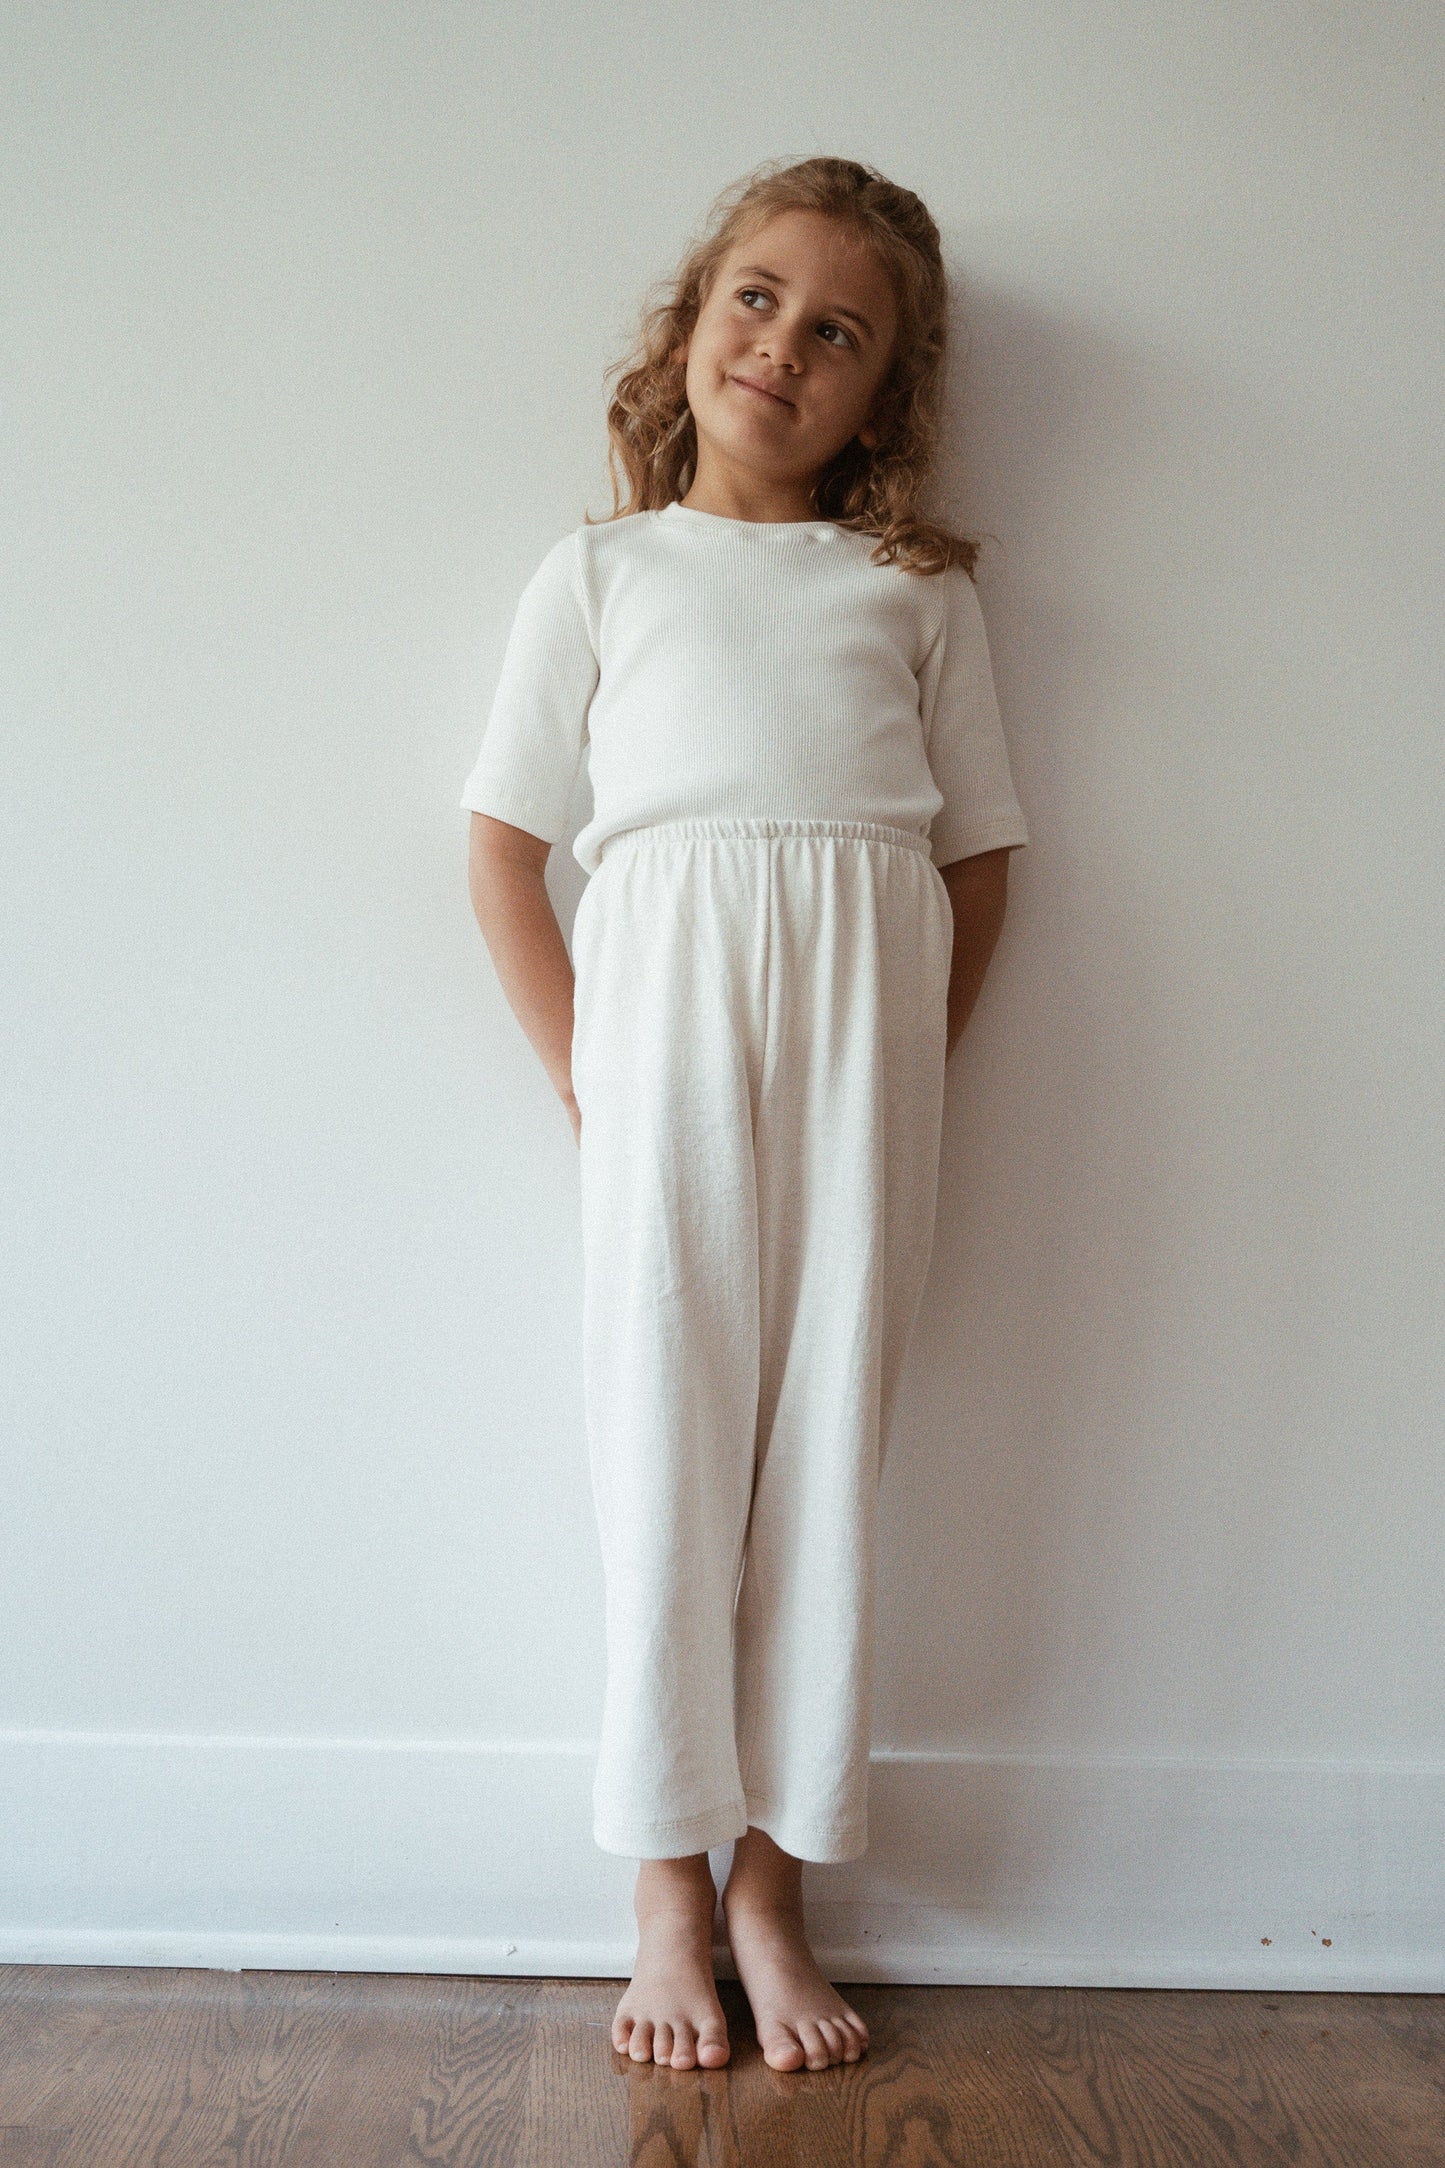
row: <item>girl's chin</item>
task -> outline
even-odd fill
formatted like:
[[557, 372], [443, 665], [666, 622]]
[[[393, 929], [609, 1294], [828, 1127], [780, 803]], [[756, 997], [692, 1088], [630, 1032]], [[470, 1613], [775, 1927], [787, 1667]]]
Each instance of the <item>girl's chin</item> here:
[[793, 420], [790, 411], [779, 407], [770, 415], [758, 400], [744, 410], [734, 403], [728, 405], [723, 412], [704, 418], [705, 431], [726, 450], [731, 444], [741, 448], [754, 447], [761, 441], [771, 443]]

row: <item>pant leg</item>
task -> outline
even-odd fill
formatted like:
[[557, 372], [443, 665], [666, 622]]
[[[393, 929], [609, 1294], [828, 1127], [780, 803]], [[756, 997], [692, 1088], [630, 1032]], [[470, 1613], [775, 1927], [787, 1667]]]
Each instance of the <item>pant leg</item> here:
[[573, 1081], [581, 1116], [584, 1407], [605, 1585], [607, 1675], [594, 1793], [594, 1839], [603, 1850], [639, 1858], [694, 1854], [742, 1834], [748, 1820], [736, 1751], [732, 1651], [733, 1613], [753, 1471], [758, 1390], [758, 1242], [752, 1137], [765, 1019], [768, 908], [761, 843], [638, 831], [610, 844], [581, 901], [572, 939], [576, 974]]
[[902, 1364], [921, 1300], [935, 1225], [953, 919], [947, 891], [928, 854], [898, 844], [831, 836], [782, 835], [771, 842], [771, 945], [766, 1044], [755, 1144], [760, 1277], [758, 1460], [736, 1624], [736, 1719], [747, 1816], [793, 1855], [822, 1862], [849, 1859], [865, 1851], [873, 1685], [877, 1492]]

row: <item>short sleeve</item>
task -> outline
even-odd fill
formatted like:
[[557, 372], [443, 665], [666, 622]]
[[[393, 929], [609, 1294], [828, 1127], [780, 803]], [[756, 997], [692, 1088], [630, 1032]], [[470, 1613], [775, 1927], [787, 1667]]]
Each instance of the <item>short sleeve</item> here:
[[554, 544], [531, 577], [518, 600], [479, 754], [459, 800], [462, 808], [486, 813], [552, 843], [563, 836], [587, 734], [585, 718], [600, 675], [589, 627], [575, 531]]
[[936, 577], [945, 589], [943, 623], [918, 677], [929, 768], [945, 801], [930, 830], [932, 858], [939, 867], [990, 849], [1027, 844], [1028, 832], [1014, 787], [996, 695], [983, 615], [974, 583], [962, 566], [955, 564]]

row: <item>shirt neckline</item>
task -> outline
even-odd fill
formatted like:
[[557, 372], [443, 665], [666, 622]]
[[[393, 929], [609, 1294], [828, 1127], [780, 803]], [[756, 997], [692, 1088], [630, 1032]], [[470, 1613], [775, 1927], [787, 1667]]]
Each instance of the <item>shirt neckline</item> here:
[[776, 532], [784, 534], [800, 532], [835, 535], [840, 531], [834, 522], [827, 520], [799, 521], [767, 521], [751, 520], [711, 513], [672, 499], [660, 512], [660, 516], [718, 528], [742, 529], [765, 534]]

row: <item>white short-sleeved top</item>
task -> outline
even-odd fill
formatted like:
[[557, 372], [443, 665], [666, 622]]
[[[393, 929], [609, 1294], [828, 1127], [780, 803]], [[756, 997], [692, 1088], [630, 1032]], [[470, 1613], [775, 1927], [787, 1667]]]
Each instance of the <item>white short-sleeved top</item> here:
[[588, 749], [594, 811], [572, 846], [580, 865], [595, 872], [605, 841], [621, 831], [675, 819], [721, 817], [837, 818], [890, 824], [927, 835], [936, 865], [1029, 839], [1011, 775], [977, 590], [961, 565], [927, 576], [870, 561], [876, 541], [825, 521], [762, 523], [715, 515], [677, 504], [575, 529], [549, 549], [518, 600], [480, 751], [459, 802], [554, 843], [562, 838], [584, 748]]

